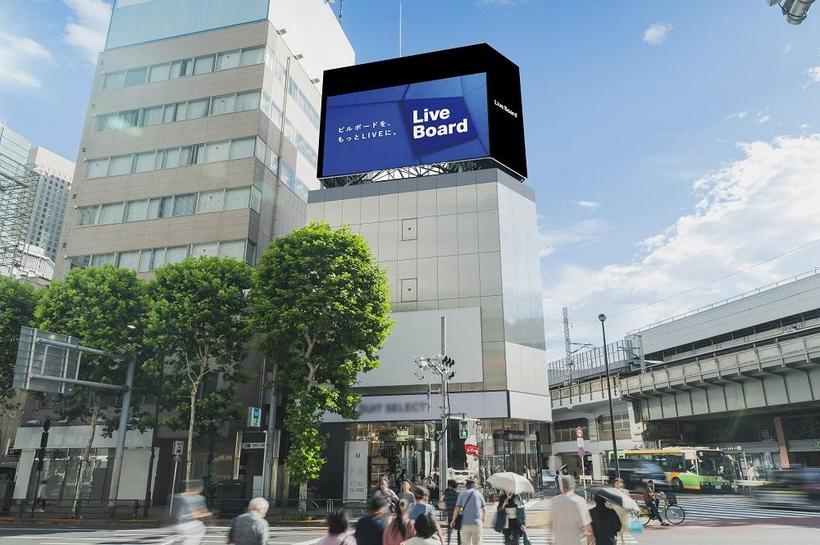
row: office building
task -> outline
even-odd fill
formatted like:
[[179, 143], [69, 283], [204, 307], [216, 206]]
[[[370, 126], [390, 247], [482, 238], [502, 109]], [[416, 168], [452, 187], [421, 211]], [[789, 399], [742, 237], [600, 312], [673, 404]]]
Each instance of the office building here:
[[74, 163], [42, 147], [34, 147], [29, 153], [28, 162], [39, 175], [32, 211], [28, 237], [28, 244], [43, 249], [44, 253], [52, 262], [56, 259], [71, 183], [75, 168]]

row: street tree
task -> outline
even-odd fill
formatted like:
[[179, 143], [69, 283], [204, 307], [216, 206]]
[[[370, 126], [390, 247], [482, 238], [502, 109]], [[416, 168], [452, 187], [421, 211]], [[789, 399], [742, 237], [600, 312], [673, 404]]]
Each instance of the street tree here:
[[[124, 383], [129, 358], [143, 356], [143, 335], [147, 306], [145, 283], [138, 279], [134, 271], [109, 266], [72, 269], [63, 281], [53, 283], [40, 299], [35, 315], [35, 321], [41, 329], [80, 338], [84, 346], [100, 350], [113, 357], [84, 358], [82, 371], [84, 380], [119, 385]], [[103, 417], [101, 413], [102, 393], [92, 388], [76, 388], [64, 397], [58, 407], [59, 416], [70, 421], [89, 421], [90, 431], [80, 462], [74, 505], [75, 511], [99, 420]], [[107, 425], [109, 434], [116, 425], [116, 418], [109, 418]]]
[[[187, 446], [185, 469], [185, 479], [190, 481], [192, 469], [191, 455], [196, 428], [206, 420], [221, 416], [217, 414], [198, 414], [197, 408], [208, 404], [208, 392], [202, 391], [207, 379], [213, 381], [215, 390], [229, 389], [243, 379], [242, 362], [247, 353], [247, 345], [250, 335], [247, 294], [251, 286], [251, 270], [246, 262], [230, 258], [200, 257], [165, 266], [157, 270], [151, 288], [151, 301], [148, 322], [149, 341], [158, 357], [163, 357], [171, 380], [182, 382], [184, 386], [176, 389], [182, 397], [170, 402], [173, 408], [182, 403], [187, 407]], [[225, 410], [220, 423], [233, 419], [232, 411]]]
[[41, 292], [28, 284], [12, 278], [0, 276], [0, 413], [10, 414], [17, 410], [17, 404], [12, 399], [14, 392], [12, 386], [13, 376], [21, 327], [31, 325], [37, 301]]
[[378, 366], [378, 352], [391, 330], [390, 297], [386, 275], [374, 260], [364, 239], [346, 227], [335, 230], [324, 223], [311, 224], [275, 241], [261, 256], [252, 297], [256, 329], [261, 335], [264, 349], [277, 366], [275, 387], [287, 398], [284, 421], [290, 446], [285, 464], [292, 479], [300, 484], [300, 501], [305, 501], [308, 481], [316, 478], [325, 461], [323, 454], [327, 439], [320, 431], [321, 418], [326, 411], [348, 418], [355, 418], [360, 397], [352, 392], [359, 373], [372, 370]]

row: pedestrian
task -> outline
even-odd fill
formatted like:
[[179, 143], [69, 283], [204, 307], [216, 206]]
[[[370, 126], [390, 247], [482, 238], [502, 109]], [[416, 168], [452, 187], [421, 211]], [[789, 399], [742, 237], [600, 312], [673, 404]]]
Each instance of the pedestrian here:
[[266, 517], [269, 507], [268, 501], [260, 496], [251, 500], [247, 508], [247, 512], [234, 518], [232, 522], [229, 530], [227, 543], [238, 545], [264, 545], [267, 543], [269, 526]]
[[561, 478], [560, 471], [556, 471], [555, 478], [555, 485], [556, 495], [560, 494], [561, 492]]
[[[618, 510], [619, 518], [621, 523], [621, 527], [619, 534], [622, 545], [625, 545], [625, 532], [628, 527], [630, 516], [628, 512], [622, 509]], [[620, 477], [613, 480], [613, 487], [626, 497], [631, 498], [630, 492], [626, 489], [625, 482]]]
[[644, 488], [644, 502], [650, 513], [650, 521], [654, 519], [658, 520], [662, 526], [668, 526], [669, 524], [662, 519], [659, 512], [660, 494], [656, 491], [654, 480], [650, 479], [646, 481]]
[[499, 494], [497, 499], [496, 514], [493, 526], [494, 530], [495, 531], [503, 534], [504, 529], [506, 526], [506, 515], [504, 506], [506, 502], [507, 498], [506, 492], [502, 490]]
[[344, 511], [340, 509], [331, 513], [327, 518], [328, 530], [328, 534], [317, 543], [317, 545], [356, 545], [355, 539], [351, 536], [347, 535], [348, 527], [348, 520]]
[[486, 511], [486, 503], [484, 498], [480, 492], [475, 489], [475, 481], [468, 478], [466, 482], [466, 489], [458, 496], [455, 509], [450, 520], [450, 527], [459, 530], [462, 545], [481, 545], [482, 541], [482, 526]]
[[409, 515], [411, 519], [415, 521], [421, 514], [428, 513], [436, 515], [436, 510], [434, 506], [429, 503], [429, 492], [427, 488], [423, 486], [415, 486], [413, 489], [413, 495], [416, 502], [411, 506]]
[[198, 545], [206, 533], [206, 529], [201, 519], [211, 516], [211, 512], [208, 510], [202, 493], [203, 489], [201, 481], [191, 480], [184, 483], [184, 492], [177, 494], [173, 497], [172, 520], [176, 526], [175, 531], [181, 538], [180, 545]]
[[595, 545], [617, 545], [617, 536], [622, 528], [622, 523], [618, 515], [604, 498], [596, 495], [595, 500], [596, 506], [590, 512], [592, 530], [595, 540]]
[[[44, 512], [47, 505], [48, 493], [48, 479], [43, 479], [39, 484], [36, 491], [35, 503], [35, 507], [38, 512]], [[41, 507], [37, 508], [38, 504]]]
[[441, 533], [437, 522], [434, 516], [427, 512], [419, 517], [415, 524], [415, 528], [416, 536], [406, 541], [404, 545], [441, 545], [440, 537]]
[[402, 499], [407, 501], [412, 506], [415, 502], [415, 497], [411, 489], [411, 482], [407, 479], [403, 479], [400, 484], [400, 490], [398, 495], [398, 499]]
[[414, 526], [414, 521], [409, 517], [409, 513], [411, 506], [406, 500], [399, 500], [396, 506], [395, 516], [391, 522], [387, 526], [383, 535], [382, 545], [400, 545], [410, 538], [414, 537], [416, 534]]
[[383, 496], [373, 496], [369, 502], [369, 514], [360, 518], [356, 523], [354, 535], [357, 545], [382, 545], [383, 534], [387, 525], [387, 515], [389, 507], [388, 501]]
[[[451, 540], [452, 527], [449, 523], [449, 521], [453, 520], [453, 514], [455, 509], [459, 494], [457, 490], [457, 482], [451, 478], [447, 483], [447, 488], [444, 493], [444, 502], [446, 517], [447, 522], [448, 520], [447, 531], [447, 543], [450, 544]], [[456, 529], [457, 543], [460, 545], [461, 541], [460, 536], [460, 531]]]
[[526, 523], [524, 503], [521, 497], [517, 494], [506, 496], [502, 506], [506, 521], [503, 531], [505, 545], [519, 545], [521, 539], [526, 533]]
[[388, 503], [389, 509], [392, 511], [399, 500], [399, 498], [395, 492], [388, 486], [388, 480], [385, 478], [381, 478], [377, 484], [377, 488], [373, 495], [374, 497], [376, 496], [383, 497]]
[[575, 493], [576, 480], [571, 476], [564, 474], [561, 478], [561, 494], [553, 498], [550, 513], [550, 525], [555, 537], [555, 545], [577, 545], [582, 535], [586, 538], [588, 545], [594, 545], [594, 539], [591, 527], [591, 520], [586, 501]]

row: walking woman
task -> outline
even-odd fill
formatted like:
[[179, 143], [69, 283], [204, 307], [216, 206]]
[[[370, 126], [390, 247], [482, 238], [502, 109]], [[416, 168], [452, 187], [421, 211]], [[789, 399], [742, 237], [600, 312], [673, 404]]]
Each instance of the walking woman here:
[[505, 545], [519, 545], [521, 539], [526, 532], [526, 526], [524, 502], [519, 495], [514, 494], [505, 498], [503, 506], [504, 513], [506, 520], [506, 524], [503, 532]]
[[386, 528], [382, 538], [382, 545], [400, 545], [416, 535], [414, 523], [409, 516], [411, 505], [407, 500], [402, 499], [396, 504], [395, 511], [395, 516]]
[[[620, 540], [622, 545], [625, 545], [625, 539], [624, 535], [629, 524], [630, 514], [623, 510], [619, 510], [618, 513], [621, 524], [621, 528], [619, 534]], [[630, 492], [626, 488], [625, 483], [621, 478], [616, 478], [613, 482], [613, 487], [626, 497], [631, 498]]]
[[618, 515], [604, 498], [596, 495], [595, 497], [596, 507], [590, 510], [591, 524], [596, 545], [616, 545], [617, 541], [617, 536], [622, 527], [622, 524]]

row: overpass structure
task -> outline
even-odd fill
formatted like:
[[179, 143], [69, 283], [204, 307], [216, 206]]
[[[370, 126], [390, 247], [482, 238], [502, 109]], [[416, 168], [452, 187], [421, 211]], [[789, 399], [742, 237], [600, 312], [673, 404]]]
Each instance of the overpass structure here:
[[[797, 276], [629, 333], [622, 343], [631, 349], [609, 352], [616, 405], [629, 414], [631, 433], [619, 437], [619, 449], [659, 445], [684, 444], [717, 446], [742, 452], [746, 465], [753, 465], [763, 471], [798, 464], [820, 467], [820, 268]], [[602, 368], [595, 367], [574, 375], [577, 379], [552, 382], [551, 394], [556, 436], [560, 436], [562, 421], [566, 417], [579, 426], [588, 425], [591, 439], [595, 439], [592, 429], [609, 419], [602, 409], [607, 400]], [[559, 362], [547, 365], [552, 376], [558, 378]]]

